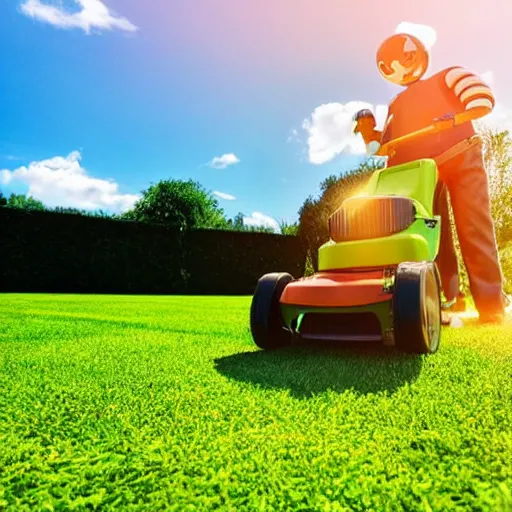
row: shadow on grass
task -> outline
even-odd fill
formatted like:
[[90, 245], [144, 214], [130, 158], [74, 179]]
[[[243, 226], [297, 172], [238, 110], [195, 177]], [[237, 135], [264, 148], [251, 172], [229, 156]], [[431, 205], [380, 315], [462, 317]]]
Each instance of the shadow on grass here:
[[216, 370], [227, 377], [254, 384], [267, 389], [273, 388], [289, 390], [294, 397], [307, 398], [328, 390], [341, 393], [347, 390], [352, 390], [360, 394], [372, 394], [380, 392], [392, 393], [407, 383], [414, 382], [419, 375], [422, 365], [422, 356], [407, 355], [388, 350], [379, 345], [317, 343], [302, 343], [289, 348], [275, 351], [254, 351], [235, 354], [215, 360]]

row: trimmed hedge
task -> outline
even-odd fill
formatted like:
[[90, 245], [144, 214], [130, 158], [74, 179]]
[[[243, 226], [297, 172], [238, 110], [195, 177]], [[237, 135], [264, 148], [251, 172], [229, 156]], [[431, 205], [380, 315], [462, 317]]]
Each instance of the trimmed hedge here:
[[185, 266], [190, 276], [188, 280], [189, 290], [193, 293], [208, 295], [239, 295], [252, 294], [259, 278], [267, 272], [288, 272], [295, 277], [302, 277], [305, 271], [306, 253], [298, 237], [294, 236], [252, 232], [226, 231], [197, 230], [189, 232], [185, 238], [186, 260]]
[[183, 234], [163, 226], [70, 214], [41, 211], [29, 211], [1, 206], [0, 211], [0, 292], [49, 293], [171, 294], [225, 294], [229, 295], [252, 294], [259, 277], [266, 272], [287, 271], [298, 277], [304, 273], [306, 253], [297, 237], [261, 233], [200, 230]]
[[3, 263], [1, 267], [0, 288], [2, 292], [97, 293], [165, 293], [169, 290], [179, 290], [183, 288], [181, 272], [181, 239], [176, 233], [159, 226], [151, 226], [96, 217], [41, 211], [27, 211], [2, 207], [0, 211], [0, 235]]

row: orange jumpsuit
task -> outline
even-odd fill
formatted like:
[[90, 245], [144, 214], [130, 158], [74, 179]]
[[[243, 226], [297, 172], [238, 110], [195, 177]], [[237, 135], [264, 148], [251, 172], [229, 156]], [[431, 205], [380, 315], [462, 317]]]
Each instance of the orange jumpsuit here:
[[[459, 290], [459, 282], [456, 256], [448, 213], [446, 187], [449, 192], [462, 254], [469, 278], [471, 291], [481, 318], [492, 318], [503, 315], [505, 306], [502, 284], [503, 280], [498, 255], [493, 222], [491, 218], [487, 177], [484, 167], [481, 142], [476, 136], [471, 120], [463, 124], [398, 145], [388, 160], [388, 165], [392, 166], [422, 158], [432, 158], [437, 161], [441, 185], [437, 191], [436, 212], [442, 216], [441, 245], [438, 260], [443, 289], [447, 300], [454, 298]], [[382, 136], [382, 144], [431, 125], [434, 120], [449, 113], [458, 114], [483, 104], [494, 106], [494, 99], [491, 91], [477, 76], [459, 67], [452, 67], [444, 70], [426, 79], [413, 82], [391, 101]]]

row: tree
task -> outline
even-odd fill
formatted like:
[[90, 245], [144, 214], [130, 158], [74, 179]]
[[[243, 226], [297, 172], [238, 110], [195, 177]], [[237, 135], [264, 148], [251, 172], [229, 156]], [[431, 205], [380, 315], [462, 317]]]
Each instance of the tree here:
[[46, 206], [40, 201], [35, 199], [32, 197], [28, 197], [22, 194], [16, 194], [12, 193], [8, 199], [6, 206], [22, 209], [29, 210], [37, 210], [42, 211], [47, 210]]
[[240, 212], [232, 219], [227, 219], [226, 226], [222, 228], [234, 231], [253, 232], [257, 232], [270, 233], [275, 234], [275, 230], [271, 227], [262, 225], [253, 225], [245, 224], [244, 219], [246, 215]]
[[143, 191], [142, 196], [135, 204], [133, 209], [123, 214], [120, 218], [145, 222], [159, 223], [181, 230], [185, 230], [197, 228], [223, 228], [228, 225], [224, 215], [224, 211], [219, 207], [218, 202], [213, 195], [205, 190], [199, 183], [192, 181], [172, 180], [163, 180]]
[[298, 233], [305, 247], [307, 247], [313, 268], [318, 270], [318, 260], [317, 253], [320, 246], [329, 240], [328, 219], [340, 206], [344, 200], [362, 191], [367, 184], [371, 176], [375, 170], [382, 168], [383, 164], [380, 160], [372, 159], [365, 161], [356, 168], [346, 173], [342, 173], [338, 176], [331, 175], [320, 184], [320, 195], [317, 200], [310, 195], [305, 201], [299, 211], [299, 222]]
[[512, 240], [512, 139], [508, 131], [500, 131], [488, 129], [482, 129], [481, 134], [484, 144], [484, 161], [488, 175], [490, 199], [491, 199], [491, 211], [495, 226], [497, 242], [500, 248]]
[[298, 235], [299, 228], [299, 224], [297, 223], [289, 223], [283, 220], [279, 223], [280, 229], [280, 233], [284, 235]]
[[239, 230], [244, 230], [248, 227], [244, 225], [244, 214], [239, 212], [234, 218], [232, 222], [232, 225], [234, 229]]
[[512, 293], [512, 139], [508, 131], [487, 130], [482, 130], [482, 135], [484, 142], [484, 157], [489, 179], [489, 187], [491, 203], [491, 211], [495, 225], [497, 243], [500, 254], [501, 265], [505, 283], [505, 289], [507, 293]]
[[[512, 292], [512, 161], [512, 139], [508, 131], [503, 131], [477, 126], [477, 131], [483, 142], [483, 151], [485, 167], [488, 177], [491, 212], [495, 227], [496, 238], [507, 293]], [[469, 293], [469, 280], [462, 256], [456, 230], [453, 214], [450, 207], [450, 219], [455, 237], [455, 245], [458, 259], [461, 284], [464, 290]]]
[[245, 217], [243, 213], [239, 212], [233, 219], [228, 219], [226, 223], [226, 229], [236, 231], [247, 231], [249, 227], [244, 224], [244, 217]]
[[0, 191], [0, 206], [7, 206], [8, 202], [4, 195]]
[[109, 218], [114, 218], [115, 216], [107, 212], [100, 209], [92, 211], [86, 210], [82, 210], [77, 208], [69, 207], [56, 207], [51, 210], [58, 213], [63, 213], [79, 215], [96, 217]]

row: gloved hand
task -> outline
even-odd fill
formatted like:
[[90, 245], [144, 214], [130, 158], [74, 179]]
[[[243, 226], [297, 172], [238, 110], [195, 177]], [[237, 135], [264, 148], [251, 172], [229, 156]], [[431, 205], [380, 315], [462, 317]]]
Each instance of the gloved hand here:
[[380, 143], [377, 141], [372, 141], [366, 145], [367, 152], [367, 156], [375, 156], [380, 147]]

